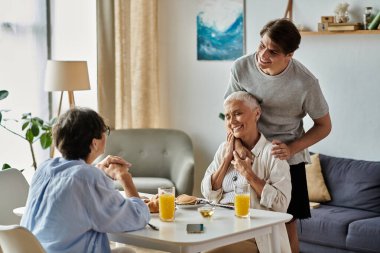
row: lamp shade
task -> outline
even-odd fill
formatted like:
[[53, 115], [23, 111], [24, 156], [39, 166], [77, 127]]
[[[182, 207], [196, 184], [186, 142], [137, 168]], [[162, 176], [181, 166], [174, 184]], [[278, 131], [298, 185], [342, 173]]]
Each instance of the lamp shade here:
[[90, 90], [90, 85], [87, 65], [87, 61], [62, 61], [48, 60], [46, 69], [45, 78], [45, 91], [67, 91], [86, 90]]

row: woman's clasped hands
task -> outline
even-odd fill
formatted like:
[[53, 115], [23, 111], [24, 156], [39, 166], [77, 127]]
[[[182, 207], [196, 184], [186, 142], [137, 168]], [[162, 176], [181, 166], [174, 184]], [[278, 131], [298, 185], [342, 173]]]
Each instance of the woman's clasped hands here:
[[129, 174], [129, 168], [133, 165], [122, 158], [118, 156], [115, 156], [109, 155], [96, 165], [99, 169], [103, 170], [109, 177], [115, 180], [117, 180], [121, 179], [123, 175], [127, 173]]

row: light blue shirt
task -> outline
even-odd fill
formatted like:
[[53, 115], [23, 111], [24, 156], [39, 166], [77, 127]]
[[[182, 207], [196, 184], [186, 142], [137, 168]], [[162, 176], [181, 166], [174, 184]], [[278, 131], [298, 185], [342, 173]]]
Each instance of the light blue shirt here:
[[34, 174], [29, 192], [25, 213], [22, 218], [21, 225], [29, 229], [39, 240], [48, 253], [68, 252], [89, 253], [101, 252], [105, 253], [110, 252], [109, 240], [106, 233], [140, 230], [146, 226], [150, 218], [149, 210], [142, 200], [134, 197], [125, 199], [114, 187], [113, 181], [105, 175], [103, 171], [91, 165], [86, 164], [83, 160], [66, 160], [62, 158], [54, 158], [44, 162]]

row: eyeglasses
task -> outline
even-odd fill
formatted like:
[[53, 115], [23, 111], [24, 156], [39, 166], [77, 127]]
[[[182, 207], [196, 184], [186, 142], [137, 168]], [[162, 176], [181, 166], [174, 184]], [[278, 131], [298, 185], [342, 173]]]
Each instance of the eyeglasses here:
[[108, 126], [106, 126], [105, 132], [108, 137], [110, 134], [110, 127]]

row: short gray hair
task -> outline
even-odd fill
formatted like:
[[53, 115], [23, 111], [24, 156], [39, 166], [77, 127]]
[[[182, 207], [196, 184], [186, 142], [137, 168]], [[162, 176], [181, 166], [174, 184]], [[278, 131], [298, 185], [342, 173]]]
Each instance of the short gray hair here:
[[224, 107], [228, 104], [233, 101], [241, 101], [243, 102], [249, 107], [253, 110], [257, 108], [260, 108], [261, 110], [259, 100], [253, 95], [245, 91], [237, 91], [232, 93], [224, 100]]

